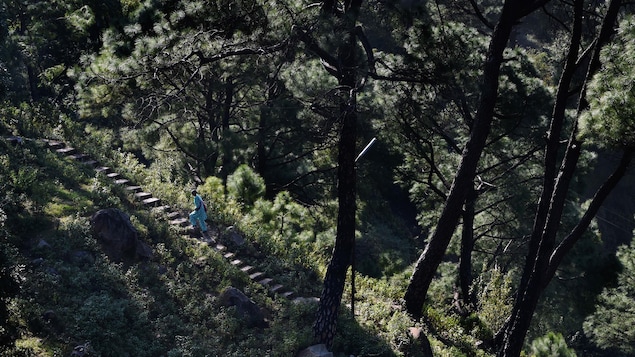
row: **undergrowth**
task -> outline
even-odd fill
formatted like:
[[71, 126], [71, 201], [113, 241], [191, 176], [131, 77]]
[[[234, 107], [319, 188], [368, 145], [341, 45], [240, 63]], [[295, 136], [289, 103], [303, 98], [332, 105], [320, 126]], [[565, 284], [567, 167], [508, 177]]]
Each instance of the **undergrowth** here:
[[[4, 188], [7, 194], [2, 206], [7, 218], [1, 225], [7, 233], [3, 240], [3, 252], [13, 252], [9, 266], [20, 290], [7, 299], [8, 327], [13, 326], [13, 343], [2, 347], [2, 356], [67, 356], [75, 346], [84, 346], [91, 356], [293, 356], [301, 349], [312, 344], [312, 328], [316, 307], [313, 303], [295, 303], [270, 295], [263, 286], [251, 281], [246, 275], [228, 263], [222, 255], [209, 246], [183, 238], [179, 229], [171, 226], [158, 213], [143, 209], [123, 190], [89, 168], [45, 150], [43, 143], [34, 141], [10, 150], [4, 159], [11, 164], [0, 173], [4, 177], [15, 175]], [[280, 252], [262, 261], [286, 283], [312, 295], [320, 292], [320, 276], [327, 253], [320, 251], [317, 265], [302, 255], [320, 244], [327, 248], [325, 232], [312, 233], [291, 242], [283, 241], [307, 221], [306, 213], [283, 196], [273, 203], [272, 210], [279, 215], [279, 207], [286, 206], [284, 226], [274, 224], [273, 230], [281, 235], [267, 244], [265, 231], [258, 232], [254, 212], [225, 197], [216, 196], [217, 212], [212, 217], [243, 218], [235, 223], [257, 256], [260, 247], [269, 244], [264, 251]], [[411, 321], [391, 303], [392, 297], [380, 298], [375, 293], [359, 291], [359, 309], [354, 317], [347, 312], [344, 300], [334, 351], [343, 351], [338, 355], [399, 356]], [[90, 231], [90, 217], [97, 209], [116, 207], [129, 214], [142, 239], [153, 248], [154, 259], [130, 265], [113, 261], [104, 253]], [[267, 319], [267, 328], [247, 326], [232, 308], [223, 307], [218, 300], [219, 293], [231, 286], [239, 288], [263, 310]], [[286, 261], [278, 244], [291, 249]], [[362, 286], [373, 287], [373, 280], [364, 281]], [[255, 201], [254, 207], [268, 203]], [[218, 210], [221, 201], [227, 209]], [[389, 290], [390, 283], [380, 285]], [[314, 227], [323, 227], [315, 220]]]

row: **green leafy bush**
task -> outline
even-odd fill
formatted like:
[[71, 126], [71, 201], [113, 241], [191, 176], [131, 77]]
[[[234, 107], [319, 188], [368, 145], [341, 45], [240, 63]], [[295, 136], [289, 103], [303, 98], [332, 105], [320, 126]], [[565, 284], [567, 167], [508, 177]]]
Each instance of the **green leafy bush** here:
[[576, 353], [568, 347], [564, 338], [560, 333], [549, 332], [548, 334], [535, 340], [531, 343], [530, 352], [530, 357], [575, 357]]

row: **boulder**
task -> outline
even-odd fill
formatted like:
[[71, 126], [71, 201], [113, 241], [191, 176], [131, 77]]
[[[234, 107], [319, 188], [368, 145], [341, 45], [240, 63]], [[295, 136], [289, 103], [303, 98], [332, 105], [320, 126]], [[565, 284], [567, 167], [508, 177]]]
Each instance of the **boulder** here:
[[260, 308], [256, 305], [254, 301], [248, 298], [243, 292], [236, 288], [232, 287], [229, 287], [220, 294], [219, 301], [222, 306], [231, 307], [235, 307], [237, 317], [242, 319], [246, 322], [248, 327], [266, 327], [266, 322], [264, 318], [264, 315]]
[[146, 260], [152, 258], [152, 249], [138, 238], [138, 233], [132, 224], [127, 214], [115, 208], [98, 210], [91, 218], [91, 224], [93, 232], [108, 256], [115, 261]]
[[245, 244], [245, 240], [243, 236], [242, 236], [234, 226], [230, 226], [226, 229], [225, 233], [229, 242], [238, 247], [242, 246]]
[[90, 355], [91, 348], [89, 342], [86, 342], [86, 343], [82, 345], [78, 345], [74, 347], [72, 353], [71, 352], [71, 357], [85, 357]]
[[299, 352], [296, 356], [297, 357], [333, 357], [333, 353], [329, 351], [328, 350], [324, 344], [318, 344], [309, 347]]

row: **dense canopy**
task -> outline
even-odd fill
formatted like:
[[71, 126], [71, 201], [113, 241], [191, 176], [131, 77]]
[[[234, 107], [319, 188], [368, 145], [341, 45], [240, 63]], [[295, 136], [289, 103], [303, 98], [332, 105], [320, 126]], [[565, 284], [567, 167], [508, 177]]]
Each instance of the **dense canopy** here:
[[[635, 207], [632, 162], [635, 139], [635, 21], [632, 3], [619, 0], [394, 1], [213, 0], [0, 0], [0, 342], [2, 356], [61, 356], [80, 351], [91, 356], [292, 356], [314, 344], [344, 356], [633, 356], [633, 236]], [[143, 259], [112, 257], [90, 218], [105, 207], [125, 212], [139, 239], [153, 252]], [[207, 203], [209, 235], [187, 226], [194, 187]], [[237, 290], [246, 297], [251, 317], [240, 307], [227, 304], [226, 294]]]

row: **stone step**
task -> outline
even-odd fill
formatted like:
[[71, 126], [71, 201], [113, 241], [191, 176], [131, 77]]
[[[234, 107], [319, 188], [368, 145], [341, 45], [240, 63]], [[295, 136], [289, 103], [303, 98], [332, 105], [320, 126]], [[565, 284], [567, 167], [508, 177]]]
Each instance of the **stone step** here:
[[272, 281], [273, 283], [273, 279], [269, 278], [265, 278], [257, 282], [262, 285], [267, 285], [271, 283]]
[[90, 160], [83, 161], [82, 163], [86, 165], [94, 167], [98, 165], [98, 162], [95, 160], [90, 159]]
[[320, 302], [320, 298], [316, 297], [296, 297], [292, 299], [292, 302], [296, 304], [316, 303]]
[[49, 148], [49, 149], [54, 150], [60, 149], [64, 147], [65, 145], [64, 143], [59, 141], [53, 140], [45, 140], [46, 143]]
[[155, 197], [151, 197], [143, 200], [142, 201], [143, 204], [148, 206], [157, 205], [160, 201], [160, 199]]
[[187, 225], [189, 220], [186, 218], [180, 218], [172, 220], [171, 221], [170, 219], [169, 224], [174, 225], [179, 225], [183, 226]]
[[235, 266], [239, 266], [242, 265], [243, 262], [239, 259], [234, 259], [236, 260], [232, 260], [231, 263], [231, 264]]
[[76, 153], [68, 156], [70, 158], [74, 160], [82, 162], [88, 160], [90, 157], [88, 155], [80, 153]]
[[75, 153], [76, 149], [71, 147], [66, 146], [55, 150], [57, 153], [65, 155], [70, 155], [74, 153]]
[[221, 252], [227, 249], [226, 248], [225, 246], [221, 244], [217, 244], [215, 247], [216, 250]]
[[142, 191], [142, 190], [141, 186], [133, 185], [129, 186], [128, 185], [125, 189], [128, 191], [137, 193], [138, 192]]
[[114, 180], [114, 183], [120, 185], [124, 185], [130, 183], [129, 179], [121, 178], [119, 179]]
[[269, 291], [273, 292], [271, 293], [275, 293], [277, 292], [283, 288], [283, 285], [281, 284], [277, 284], [275, 285], [271, 287], [270, 287]]
[[115, 172], [110, 172], [105, 175], [109, 178], [114, 179], [120, 178], [120, 174]]
[[170, 210], [170, 206], [168, 205], [163, 205], [155, 207], [152, 209], [162, 211], [166, 211]]
[[247, 273], [252, 270], [254, 269], [254, 267], [249, 265], [245, 265], [247, 266], [242, 267], [240, 270], [246, 273]]
[[284, 297], [284, 298], [291, 299], [291, 298], [294, 294], [295, 293], [291, 291], [287, 291], [280, 294], [280, 295]]
[[102, 166], [95, 168], [95, 171], [106, 174], [110, 173], [112, 171], [110, 167]]
[[152, 197], [152, 194], [148, 192], [143, 192], [143, 191], [141, 192], [137, 192], [133, 195], [138, 199], [143, 200]]
[[14, 146], [16, 146], [22, 144], [24, 141], [25, 140], [21, 137], [12, 136], [6, 138], [7, 141]]
[[224, 254], [224, 257], [227, 259], [229, 259], [235, 256], [235, 253], [231, 252], [227, 252], [229, 253]]
[[176, 211], [172, 211], [166, 214], [169, 219], [175, 219], [181, 216], [180, 212]]
[[253, 280], [255, 280], [260, 278], [265, 274], [262, 272], [256, 272], [249, 275], [249, 277]]

